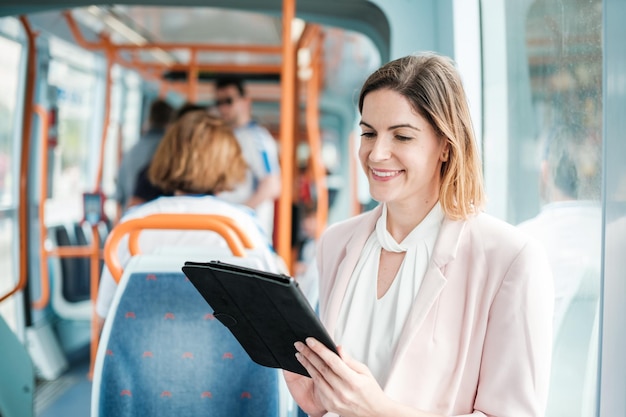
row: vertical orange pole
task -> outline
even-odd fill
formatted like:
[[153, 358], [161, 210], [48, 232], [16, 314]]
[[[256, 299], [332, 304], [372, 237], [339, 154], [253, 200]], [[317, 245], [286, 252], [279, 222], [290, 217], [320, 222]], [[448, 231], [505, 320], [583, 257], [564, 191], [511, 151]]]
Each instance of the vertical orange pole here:
[[24, 28], [28, 38], [27, 76], [26, 79], [22, 133], [21, 155], [20, 155], [18, 219], [19, 235], [19, 279], [18, 284], [13, 291], [3, 297], [3, 299], [9, 296], [16, 291], [23, 289], [26, 284], [28, 275], [28, 250], [29, 246], [28, 221], [28, 179], [29, 159], [31, 147], [31, 139], [34, 97], [36, 74], [36, 45], [35, 40], [36, 36], [25, 16], [20, 16], [20, 20]]
[[100, 330], [96, 313], [95, 308], [98, 293], [100, 256], [100, 239], [97, 225], [92, 225], [92, 236], [90, 260], [90, 294], [93, 308], [92, 312], [91, 333], [90, 358], [90, 365], [88, 377], [92, 379], [98, 345], [99, 343]]
[[45, 247], [46, 235], [47, 235], [45, 223], [45, 204], [48, 194], [48, 136], [49, 124], [47, 111], [43, 106], [34, 104], [33, 111], [40, 117], [41, 128], [40, 143], [41, 141], [40, 156], [40, 186], [39, 211], [38, 209], [39, 219], [40, 239], [39, 243], [40, 265], [40, 272], [41, 294], [39, 299], [32, 302], [32, 307], [40, 310], [48, 306], [50, 293], [48, 262], [48, 254]]
[[112, 84], [112, 68], [115, 57], [115, 50], [108, 38], [105, 41], [106, 48], [105, 50], [107, 63], [106, 74], [105, 103], [103, 123], [103, 127], [100, 146], [99, 160], [96, 181], [95, 189], [100, 191], [102, 182], [104, 157], [106, 142], [110, 120], [111, 92]]
[[316, 31], [316, 41], [312, 55], [312, 63], [311, 61], [312, 74], [308, 83], [307, 94], [307, 106], [306, 111], [307, 127], [311, 156], [312, 169], [317, 197], [317, 206], [316, 217], [317, 221], [316, 238], [319, 238], [327, 223], [328, 211], [328, 189], [326, 183], [326, 174], [324, 165], [321, 156], [321, 135], [319, 127], [319, 95], [321, 83], [321, 43], [321, 35], [318, 28]]
[[282, 39], [281, 97], [280, 106], [280, 152], [282, 187], [282, 191], [279, 201], [279, 205], [277, 251], [288, 266], [292, 266], [291, 253], [291, 233], [293, 190], [292, 182], [294, 169], [293, 165], [294, 143], [294, 127], [295, 111], [294, 104], [296, 63], [295, 54], [295, 45], [293, 41], [291, 28], [295, 13], [295, 0], [283, 0]]
[[188, 86], [187, 99], [189, 102], [196, 103], [198, 99], [198, 93], [199, 75], [197, 55], [197, 50], [192, 48], [191, 52], [190, 65], [188, 72]]

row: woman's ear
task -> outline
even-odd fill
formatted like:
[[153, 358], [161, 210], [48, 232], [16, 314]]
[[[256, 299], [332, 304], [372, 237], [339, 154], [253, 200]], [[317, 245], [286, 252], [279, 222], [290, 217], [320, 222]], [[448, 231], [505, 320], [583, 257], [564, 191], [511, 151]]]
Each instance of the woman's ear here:
[[449, 158], [449, 144], [446, 142], [442, 150], [440, 158], [442, 162], [447, 162]]

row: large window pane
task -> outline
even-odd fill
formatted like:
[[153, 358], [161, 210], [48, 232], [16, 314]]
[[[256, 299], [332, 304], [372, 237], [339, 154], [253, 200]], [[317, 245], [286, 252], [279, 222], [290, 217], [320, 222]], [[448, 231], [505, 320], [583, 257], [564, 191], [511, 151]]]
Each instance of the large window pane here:
[[[16, 249], [19, 243], [16, 231], [17, 225], [17, 191], [19, 175], [19, 143], [17, 139], [16, 130], [20, 130], [16, 125], [17, 121], [18, 91], [20, 76], [20, 63], [22, 48], [19, 43], [0, 36], [0, 101], [0, 272], [0, 295], [4, 295], [14, 287], [18, 279], [17, 253]], [[11, 327], [15, 328], [15, 307], [11, 299], [0, 304], [0, 313]]]
[[95, 185], [92, 180], [95, 176], [100, 150], [99, 146], [100, 138], [94, 128], [96, 121], [100, 119], [95, 109], [101, 109], [102, 105], [96, 106], [98, 78], [92, 68], [79, 66], [72, 62], [72, 55], [84, 53], [86, 61], [91, 55], [59, 42], [51, 43], [52, 59], [50, 63], [48, 80], [50, 85], [56, 92], [56, 104], [58, 108], [58, 143], [51, 152], [49, 172], [52, 177], [49, 199], [46, 203], [45, 219], [47, 224], [78, 220], [82, 218], [82, 192], [92, 191]]
[[[601, 276], [602, 208], [600, 202], [602, 156], [602, 4], [600, 0], [571, 1], [547, 0], [516, 2], [485, 0], [482, 5], [484, 33], [485, 158], [488, 194], [502, 217], [540, 239], [546, 247], [553, 271], [555, 291], [554, 350], [549, 399], [546, 417], [594, 415], [598, 312]], [[508, 175], [498, 178], [493, 168], [497, 166]]]

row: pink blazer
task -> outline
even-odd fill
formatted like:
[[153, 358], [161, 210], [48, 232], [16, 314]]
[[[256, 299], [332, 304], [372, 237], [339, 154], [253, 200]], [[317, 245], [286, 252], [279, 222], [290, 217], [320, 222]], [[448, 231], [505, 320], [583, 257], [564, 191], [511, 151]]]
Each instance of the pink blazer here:
[[[387, 395], [399, 402], [427, 411], [450, 416], [542, 417], [544, 413], [548, 391], [552, 342], [553, 284], [549, 264], [542, 247], [514, 227], [482, 212], [466, 221], [444, 220], [426, 273], [399, 340], [387, 383], [383, 388]], [[329, 332], [333, 336], [348, 282], [364, 245], [381, 213], [380, 207], [330, 227], [320, 239], [317, 260], [320, 273], [320, 315]]]

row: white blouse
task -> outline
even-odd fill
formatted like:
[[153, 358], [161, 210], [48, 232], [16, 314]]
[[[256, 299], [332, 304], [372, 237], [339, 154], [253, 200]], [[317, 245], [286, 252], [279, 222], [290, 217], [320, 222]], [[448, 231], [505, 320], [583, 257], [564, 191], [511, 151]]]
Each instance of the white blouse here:
[[[425, 218], [411, 232], [400, 244], [396, 242], [387, 229], [387, 207], [383, 205], [382, 214], [377, 222], [375, 231], [371, 234], [364, 247], [352, 275], [342, 304], [334, 338], [355, 359], [366, 364], [380, 385], [385, 385], [398, 339], [419, 289], [444, 217], [440, 204], [438, 202]], [[381, 298], [377, 300], [377, 281], [381, 248], [393, 252], [406, 252], [404, 259], [390, 287]]]

